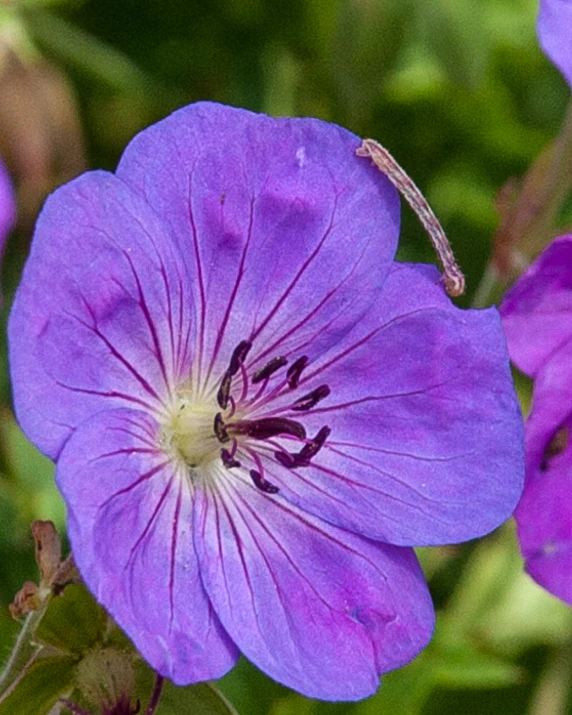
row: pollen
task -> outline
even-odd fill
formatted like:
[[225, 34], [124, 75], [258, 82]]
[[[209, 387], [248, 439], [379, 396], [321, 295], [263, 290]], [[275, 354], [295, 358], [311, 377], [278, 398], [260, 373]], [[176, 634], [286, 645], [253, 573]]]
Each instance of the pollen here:
[[220, 443], [215, 434], [213, 426], [213, 419], [218, 409], [215, 401], [211, 402], [195, 402], [187, 391], [183, 391], [175, 402], [171, 411], [170, 416], [163, 426], [161, 440], [163, 448], [178, 458], [183, 459], [190, 468], [197, 468], [208, 465], [220, 457]]

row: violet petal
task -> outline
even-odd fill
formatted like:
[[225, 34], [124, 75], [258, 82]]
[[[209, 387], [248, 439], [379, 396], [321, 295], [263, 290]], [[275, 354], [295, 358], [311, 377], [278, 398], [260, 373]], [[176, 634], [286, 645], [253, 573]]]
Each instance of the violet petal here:
[[188, 375], [190, 366], [189, 337], [193, 304], [183, 266], [162, 222], [134, 192], [111, 174], [92, 171], [56, 191], [46, 203], [38, 222], [31, 252], [15, 301], [9, 323], [10, 359], [16, 412], [22, 427], [39, 448], [54, 458], [76, 425], [97, 411], [121, 406], [141, 408], [151, 412], [160, 410], [175, 384]]
[[542, 365], [559, 346], [572, 337], [572, 233], [561, 237], [552, 242], [525, 272], [506, 294], [500, 308], [511, 359], [519, 369], [534, 378]]
[[571, 49], [572, 27], [572, 2], [568, 0], [540, 0], [540, 4], [537, 25], [537, 31], [541, 47], [554, 64], [558, 67], [572, 89], [572, 53]]
[[[303, 393], [324, 382], [333, 388], [329, 397], [304, 415], [304, 424], [309, 435], [326, 425], [332, 429], [329, 438], [307, 468], [288, 470], [272, 458], [264, 464], [269, 478], [290, 501], [338, 525], [376, 539], [402, 545], [432, 545], [457, 542], [488, 533], [511, 515], [521, 494], [523, 475], [523, 431], [520, 410], [512, 385], [506, 348], [497, 311], [461, 311], [445, 297], [435, 269], [396, 264], [384, 287], [380, 299], [350, 335], [333, 349], [309, 364], [298, 389]], [[312, 358], [312, 345], [304, 347]]]
[[[395, 252], [399, 226], [399, 205], [395, 190], [380, 172], [354, 154], [361, 140], [342, 128], [313, 119], [276, 119], [210, 103], [198, 103], [182, 109], [138, 135], [126, 149], [116, 174], [132, 186], [167, 221], [186, 261], [199, 312], [199, 349], [205, 374], [221, 354], [228, 356], [243, 339], [255, 339], [257, 354], [304, 318], [300, 332], [319, 333], [322, 344], [334, 342], [349, 330], [378, 295]], [[280, 348], [259, 359], [255, 369], [282, 352]]]
[[238, 656], [236, 648], [223, 629], [203, 588], [192, 538], [191, 487], [185, 468], [176, 468], [156, 445], [157, 425], [153, 419], [138, 411], [118, 409], [103, 411], [82, 425], [64, 447], [57, 466], [57, 481], [68, 506], [68, 528], [75, 560], [88, 587], [130, 637], [147, 661], [163, 675], [180, 684], [220, 677], [233, 666]]
[[231, 477], [221, 474], [217, 489], [197, 491], [195, 503], [195, 544], [205, 587], [223, 624], [242, 652], [273, 678], [307, 696], [328, 700], [356, 700], [374, 693], [378, 686], [380, 674], [409, 662], [428, 643], [435, 618], [422, 573], [412, 550], [375, 543], [335, 527], [300, 511], [276, 495], [268, 496], [237, 476]]

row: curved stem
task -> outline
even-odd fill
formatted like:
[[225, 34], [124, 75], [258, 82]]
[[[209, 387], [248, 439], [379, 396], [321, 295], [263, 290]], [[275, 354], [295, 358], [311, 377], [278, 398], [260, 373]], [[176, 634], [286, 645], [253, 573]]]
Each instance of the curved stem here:
[[159, 702], [162, 691], [164, 680], [163, 676], [157, 674], [156, 677], [154, 686], [150, 701], [146, 711], [144, 715], [154, 715]]

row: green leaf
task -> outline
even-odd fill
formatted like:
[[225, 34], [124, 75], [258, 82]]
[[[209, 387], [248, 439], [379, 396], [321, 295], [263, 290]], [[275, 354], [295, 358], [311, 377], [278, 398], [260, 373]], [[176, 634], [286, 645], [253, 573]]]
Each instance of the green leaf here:
[[43, 715], [49, 712], [60, 697], [70, 690], [72, 686], [77, 662], [75, 658], [70, 656], [59, 656], [37, 660], [14, 684], [0, 699], [0, 715]]
[[478, 87], [484, 79], [490, 54], [490, 41], [484, 25], [482, 8], [472, 0], [435, 0], [431, 2], [418, 4], [423, 34], [428, 45], [439, 60], [451, 80], [456, 84], [472, 88]]
[[52, 13], [35, 6], [22, 12], [27, 28], [36, 41], [62, 60], [119, 90], [130, 92], [145, 92], [151, 89], [149, 79], [126, 55], [76, 27]]
[[62, 594], [53, 598], [35, 633], [36, 637], [45, 643], [52, 645], [61, 650], [72, 653], [82, 654], [103, 638], [106, 621], [106, 614], [95, 601], [84, 586], [80, 584], [73, 584], [66, 587]]
[[471, 688], [486, 689], [509, 686], [517, 684], [523, 680], [523, 671], [517, 666], [503, 659], [474, 650], [470, 644], [463, 644], [456, 649], [444, 654], [440, 660], [434, 664], [433, 677], [438, 685], [453, 688]]

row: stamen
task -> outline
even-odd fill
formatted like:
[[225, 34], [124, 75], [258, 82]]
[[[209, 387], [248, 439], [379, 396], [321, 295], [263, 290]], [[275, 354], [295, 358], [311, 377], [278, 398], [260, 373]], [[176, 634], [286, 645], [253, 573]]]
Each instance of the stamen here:
[[229, 400], [230, 395], [230, 391], [232, 376], [228, 370], [227, 370], [222, 379], [220, 387], [217, 393], [217, 402], [220, 407], [224, 410], [227, 408]]
[[247, 435], [254, 439], [263, 440], [283, 434], [288, 434], [303, 440], [306, 436], [305, 428], [299, 422], [285, 418], [276, 417], [274, 418], [265, 418], [257, 420], [244, 420], [228, 425], [228, 429], [232, 430], [233, 434]]
[[288, 385], [290, 389], [294, 389], [298, 386], [302, 371], [303, 371], [308, 364], [309, 360], [307, 356], [301, 356], [288, 368], [287, 375], [287, 379]]
[[320, 450], [331, 433], [331, 428], [324, 426], [319, 431], [316, 436], [309, 442], [297, 453], [293, 453], [281, 450], [274, 452], [274, 456], [278, 462], [288, 469], [292, 469], [309, 466], [312, 459]]
[[290, 409], [297, 411], [307, 411], [329, 395], [331, 391], [328, 385], [322, 385], [311, 392], [295, 401]]
[[287, 364], [288, 360], [282, 356], [272, 358], [266, 365], [265, 365], [257, 371], [254, 374], [251, 380], [252, 384], [256, 384], [269, 377], [279, 369]]
[[252, 343], [248, 341], [241, 341], [233, 352], [228, 371], [231, 377], [237, 373], [247, 356], [252, 346]]
[[220, 443], [225, 443], [231, 441], [229, 436], [222, 417], [222, 413], [216, 413], [213, 426], [215, 435]]
[[304, 446], [299, 453], [299, 457], [304, 460], [311, 460], [320, 450], [331, 433], [331, 428], [324, 425], [310, 443], [304, 445]]
[[248, 341], [241, 341], [232, 354], [229, 367], [223, 376], [217, 395], [217, 403], [224, 411], [228, 405], [230, 394], [230, 390], [232, 378], [239, 370], [252, 346], [252, 343]]
[[297, 464], [296, 455], [289, 452], [283, 451], [275, 451], [274, 454], [275, 459], [283, 466], [289, 469], [293, 469]]
[[229, 469], [235, 467], [240, 467], [241, 463], [233, 457], [232, 453], [228, 450], [226, 448], [222, 448], [220, 454], [222, 462], [225, 467]]
[[250, 470], [249, 474], [253, 482], [258, 489], [265, 493], [274, 494], [278, 492], [279, 488], [273, 484], [264, 479], [258, 471], [254, 470]]

